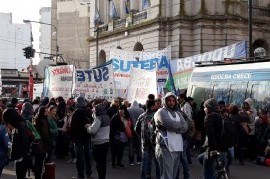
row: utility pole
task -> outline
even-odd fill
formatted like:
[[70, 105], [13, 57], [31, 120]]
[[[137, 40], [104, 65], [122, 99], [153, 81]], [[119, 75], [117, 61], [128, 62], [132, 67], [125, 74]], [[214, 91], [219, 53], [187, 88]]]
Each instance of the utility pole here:
[[99, 49], [98, 51], [99, 45], [99, 28], [97, 24], [96, 28], [95, 33], [96, 31], [96, 64], [97, 62], [96, 66], [98, 63], [98, 58], [99, 54], [98, 56]]
[[249, 11], [249, 57], [253, 57], [254, 56], [253, 49], [252, 30], [253, 18], [252, 5], [253, 7], [252, 2], [254, 0], [249, 0], [248, 3], [249, 9], [248, 7]]

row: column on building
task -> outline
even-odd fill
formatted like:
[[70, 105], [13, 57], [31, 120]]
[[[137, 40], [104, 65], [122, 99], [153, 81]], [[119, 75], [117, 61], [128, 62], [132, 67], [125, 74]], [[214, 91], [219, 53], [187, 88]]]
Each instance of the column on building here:
[[129, 1], [130, 3], [130, 11], [133, 12], [138, 12], [140, 10], [140, 6], [138, 5], [142, 4], [139, 2], [142, 0], [131, 0]]

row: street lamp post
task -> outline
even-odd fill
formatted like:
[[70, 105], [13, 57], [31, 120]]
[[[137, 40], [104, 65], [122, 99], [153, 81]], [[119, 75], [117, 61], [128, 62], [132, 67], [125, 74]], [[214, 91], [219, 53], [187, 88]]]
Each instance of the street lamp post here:
[[24, 23], [36, 23], [41, 24], [48, 25], [54, 28], [56, 33], [56, 38], [55, 36], [56, 44], [56, 48], [55, 46], [56, 50], [56, 63], [57, 65], [59, 55], [59, 51], [58, 40], [58, 36], [57, 38], [58, 34], [58, 31], [56, 26], [52, 24], [48, 23], [46, 23], [38, 21], [27, 20], [23, 20]]
[[99, 49], [98, 51], [99, 45], [99, 27], [98, 26], [94, 27], [96, 28], [94, 32], [96, 32], [96, 62], [98, 65], [98, 60], [99, 54], [98, 56]]
[[250, 0], [248, 1], [249, 19], [248, 17], [249, 21], [249, 57], [253, 57], [254, 56], [253, 52], [253, 48], [252, 35], [252, 27], [253, 19], [252, 15], [253, 16], [252, 8], [253, 4], [252, 6], [252, 0]]

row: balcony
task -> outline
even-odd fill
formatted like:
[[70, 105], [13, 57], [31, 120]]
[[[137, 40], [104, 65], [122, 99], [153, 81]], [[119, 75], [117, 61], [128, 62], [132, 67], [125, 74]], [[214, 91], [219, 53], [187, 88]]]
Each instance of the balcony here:
[[126, 19], [116, 19], [118, 20], [114, 20], [113, 26], [114, 24], [114, 29], [120, 29], [125, 27], [126, 23]]
[[139, 12], [135, 14], [134, 13], [132, 18], [133, 24], [137, 24], [142, 22], [140, 21], [147, 19], [147, 11], [143, 11]]
[[99, 28], [99, 33], [105, 32], [108, 31], [108, 24], [102, 24], [104, 25], [100, 25]]

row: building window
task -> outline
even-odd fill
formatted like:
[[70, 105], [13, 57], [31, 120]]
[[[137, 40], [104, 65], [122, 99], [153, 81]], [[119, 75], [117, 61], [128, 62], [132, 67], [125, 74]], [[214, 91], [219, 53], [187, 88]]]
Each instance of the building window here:
[[103, 50], [102, 49], [99, 53], [98, 64], [97, 63], [98, 66], [103, 64], [106, 63], [106, 52]]

